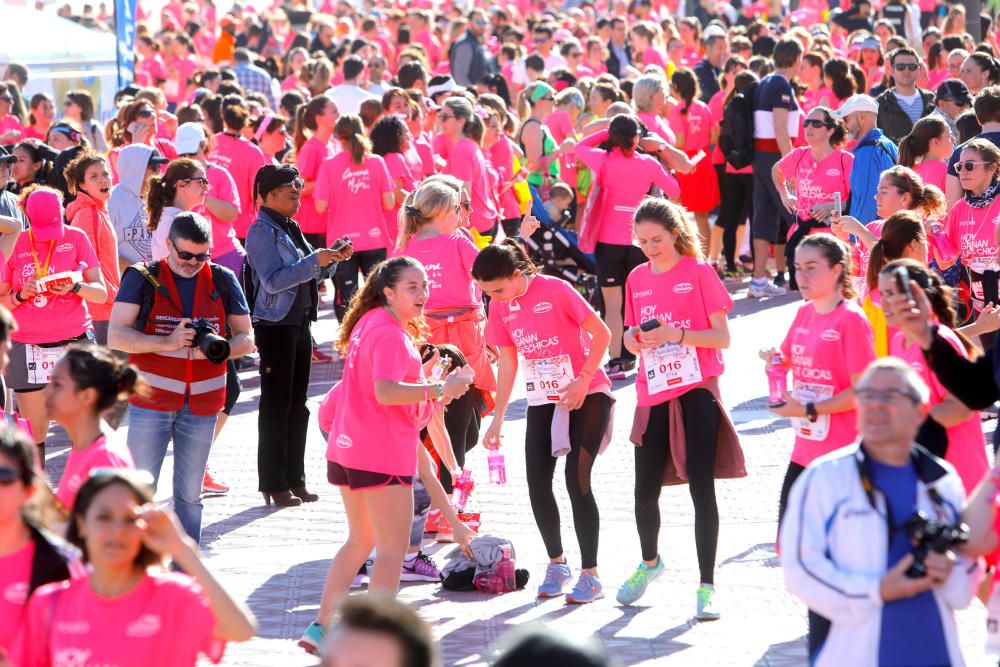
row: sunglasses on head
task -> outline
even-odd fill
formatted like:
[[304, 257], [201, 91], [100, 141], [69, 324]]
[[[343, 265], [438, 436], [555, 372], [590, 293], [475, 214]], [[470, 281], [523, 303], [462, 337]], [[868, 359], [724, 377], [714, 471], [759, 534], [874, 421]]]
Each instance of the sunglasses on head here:
[[0, 486], [8, 486], [12, 484], [20, 478], [18, 471], [12, 467], [6, 466], [0, 466]]
[[970, 172], [974, 170], [976, 165], [980, 165], [991, 164], [984, 161], [979, 161], [967, 160], [963, 162], [959, 162], [955, 164], [955, 168], [956, 172], [960, 173], [963, 171], [968, 171]]
[[810, 127], [819, 128], [823, 127], [830, 128], [833, 126], [832, 125], [823, 120], [815, 119], [807, 119], [803, 121], [804, 127]]
[[894, 65], [894, 69], [898, 71], [902, 71], [907, 70], [913, 72], [919, 68], [919, 64], [915, 63], [899, 63]]
[[180, 179], [178, 182], [188, 184], [192, 182], [198, 182], [204, 186], [208, 186], [209, 182], [206, 177], [194, 177], [190, 178]]
[[140, 118], [147, 118], [151, 117], [155, 115], [155, 111], [148, 108], [144, 108], [137, 112], [136, 116]]
[[290, 188], [292, 192], [299, 193], [303, 190], [304, 186], [304, 180], [301, 178], [295, 178], [291, 183], [280, 186], [274, 189]]
[[199, 262], [204, 262], [209, 260], [211, 256], [209, 252], [203, 253], [195, 253], [180, 250], [175, 247], [174, 248], [177, 255], [181, 260], [188, 261], [195, 260]]

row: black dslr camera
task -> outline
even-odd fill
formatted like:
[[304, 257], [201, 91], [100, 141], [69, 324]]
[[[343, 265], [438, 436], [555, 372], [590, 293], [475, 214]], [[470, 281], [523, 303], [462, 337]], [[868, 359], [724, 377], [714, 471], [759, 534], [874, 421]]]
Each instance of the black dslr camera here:
[[195, 335], [192, 341], [191, 347], [198, 348], [209, 361], [216, 364], [223, 364], [228, 360], [230, 353], [230, 344], [228, 340], [216, 334], [215, 329], [207, 320], [199, 318], [187, 324], [187, 327], [195, 330]]
[[924, 561], [929, 552], [945, 553], [957, 545], [964, 544], [969, 538], [968, 527], [964, 524], [948, 525], [930, 518], [923, 512], [918, 512], [908, 519], [903, 526], [907, 534], [915, 544], [912, 552], [914, 561], [905, 574], [910, 578], [919, 578], [928, 574]]

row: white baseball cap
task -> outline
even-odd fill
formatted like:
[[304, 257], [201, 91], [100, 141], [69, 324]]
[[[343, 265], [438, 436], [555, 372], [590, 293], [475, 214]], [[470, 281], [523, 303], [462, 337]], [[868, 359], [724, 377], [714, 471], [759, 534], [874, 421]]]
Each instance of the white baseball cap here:
[[865, 112], [878, 113], [878, 104], [871, 96], [863, 94], [855, 94], [847, 99], [839, 108], [831, 113], [831, 117], [841, 119], [854, 112]]
[[197, 153], [200, 147], [207, 137], [202, 123], [189, 122], [185, 123], [178, 127], [174, 141], [176, 150], [178, 155], [189, 155]]

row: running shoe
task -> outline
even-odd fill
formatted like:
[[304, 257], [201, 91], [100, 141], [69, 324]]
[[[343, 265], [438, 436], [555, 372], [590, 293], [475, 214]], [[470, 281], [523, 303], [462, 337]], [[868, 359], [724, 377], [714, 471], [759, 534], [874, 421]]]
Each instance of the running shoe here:
[[696, 592], [697, 602], [696, 619], [702, 621], [718, 620], [721, 615], [715, 600], [715, 590], [713, 585], [702, 584]]
[[662, 559], [658, 554], [656, 566], [648, 567], [644, 562], [639, 564], [628, 580], [619, 588], [616, 598], [621, 605], [630, 605], [639, 600], [646, 591], [649, 583], [659, 577], [665, 571], [665, 565]]
[[411, 561], [404, 560], [400, 577], [401, 581], [417, 581], [438, 582], [442, 581], [442, 576], [440, 571], [431, 558], [422, 552], [419, 552]]
[[636, 359], [635, 357], [620, 359], [621, 369], [627, 373], [635, 370], [636, 366]]
[[207, 467], [203, 478], [202, 493], [216, 495], [223, 495], [229, 492], [230, 487], [213, 479]]
[[603, 587], [598, 578], [583, 570], [576, 584], [571, 592], [566, 597], [566, 602], [574, 604], [584, 604], [589, 603], [604, 597]]
[[311, 655], [318, 655], [320, 649], [325, 641], [325, 630], [319, 623], [313, 622], [307, 628], [298, 642], [298, 645]]
[[787, 293], [786, 289], [775, 284], [770, 281], [766, 281], [762, 283], [751, 281], [748, 291], [749, 298], [759, 298], [783, 296]]
[[776, 286], [784, 288], [787, 284], [786, 276], [784, 272], [778, 271], [774, 278], [774, 283]]
[[617, 358], [613, 358], [605, 365], [605, 370], [610, 380], [615, 381], [626, 379], [626, 371], [624, 370], [622, 361]]
[[555, 597], [564, 594], [564, 588], [571, 578], [572, 572], [566, 563], [549, 563], [543, 583], [538, 587], [538, 597], [544, 598]]
[[352, 581], [351, 588], [360, 588], [368, 586], [370, 582], [369, 572], [374, 563], [373, 559], [368, 559], [359, 569], [357, 574]]

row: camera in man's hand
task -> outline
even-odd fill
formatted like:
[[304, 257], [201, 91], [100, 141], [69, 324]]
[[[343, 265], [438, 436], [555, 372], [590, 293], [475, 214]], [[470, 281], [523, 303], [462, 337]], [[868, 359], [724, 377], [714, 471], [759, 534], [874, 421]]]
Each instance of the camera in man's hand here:
[[187, 323], [186, 327], [194, 329], [195, 333], [191, 347], [198, 348], [209, 361], [216, 364], [224, 364], [230, 356], [230, 344], [228, 340], [216, 334], [215, 329], [211, 323], [204, 319], [199, 318]]
[[918, 512], [908, 519], [904, 525], [904, 529], [915, 545], [912, 552], [913, 558], [913, 563], [905, 573], [908, 578], [920, 578], [927, 575], [927, 569], [924, 562], [930, 552], [944, 554], [956, 546], [963, 544], [969, 539], [968, 527], [964, 524], [949, 525], [930, 518], [923, 512]]

